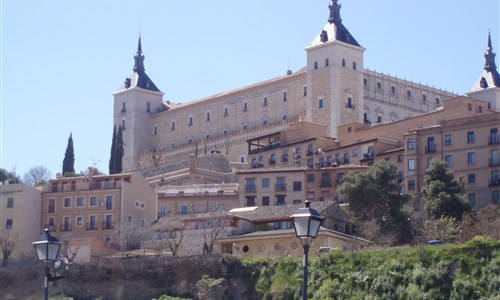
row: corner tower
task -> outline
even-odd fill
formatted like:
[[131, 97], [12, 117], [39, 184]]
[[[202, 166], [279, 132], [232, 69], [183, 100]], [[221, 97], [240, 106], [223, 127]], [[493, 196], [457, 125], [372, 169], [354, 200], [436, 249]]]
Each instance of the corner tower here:
[[332, 0], [329, 7], [330, 14], [327, 23], [309, 46], [305, 48], [307, 55], [307, 84], [311, 91], [308, 95], [306, 111], [306, 120], [311, 122], [315, 120], [327, 120], [328, 133], [331, 137], [337, 137], [337, 126], [354, 122], [362, 122], [364, 109], [363, 84], [363, 56], [364, 50], [343, 24], [340, 13], [341, 6], [337, 0]]
[[496, 111], [500, 111], [500, 75], [497, 70], [497, 67], [495, 63], [495, 54], [493, 51], [491, 40], [491, 36], [488, 31], [488, 38], [487, 47], [486, 51], [484, 55], [485, 59], [485, 64], [482, 72], [479, 78], [474, 85], [471, 90], [466, 94], [470, 97], [487, 101], [489, 108]]
[[142, 52], [141, 36], [139, 36], [137, 51], [134, 57], [135, 63], [133, 69], [133, 74], [125, 79], [124, 84], [119, 90], [113, 93], [114, 99], [114, 114], [113, 123], [117, 128], [121, 125], [123, 133], [124, 151], [123, 162], [123, 172], [130, 172], [140, 169], [139, 153], [143, 150], [151, 147], [151, 141], [153, 133], [153, 125], [151, 119], [151, 115], [166, 109], [163, 103], [163, 94], [157, 87], [145, 72], [144, 61], [145, 58]]

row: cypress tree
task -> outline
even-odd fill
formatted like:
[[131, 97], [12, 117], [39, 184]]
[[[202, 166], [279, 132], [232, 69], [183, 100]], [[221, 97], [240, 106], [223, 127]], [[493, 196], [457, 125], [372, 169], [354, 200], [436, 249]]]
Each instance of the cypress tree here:
[[116, 135], [115, 154], [114, 162], [115, 168], [115, 173], [117, 174], [122, 172], [122, 161], [124, 153], [123, 136], [121, 124], [118, 128], [117, 137]]
[[115, 161], [116, 143], [116, 126], [114, 126], [113, 132], [111, 149], [110, 153], [109, 168], [109, 174], [115, 174]]
[[63, 166], [62, 170], [63, 176], [70, 175], [75, 173], [74, 164], [75, 159], [74, 152], [74, 148], [73, 144], [72, 133], [70, 133], [70, 137], [69, 137], [65, 154], [63, 162]]

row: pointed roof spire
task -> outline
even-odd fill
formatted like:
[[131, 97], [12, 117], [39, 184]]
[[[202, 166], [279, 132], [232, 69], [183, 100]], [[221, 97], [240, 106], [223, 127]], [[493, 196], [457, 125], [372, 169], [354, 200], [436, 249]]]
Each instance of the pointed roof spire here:
[[135, 65], [134, 66], [133, 71], [138, 73], [143, 72], [145, 72], [144, 63], [144, 58], [145, 58], [142, 52], [141, 37], [140, 33], [139, 35], [138, 46], [136, 55], [134, 57], [135, 61]]
[[339, 3], [338, 5], [338, 0], [332, 0], [330, 4], [329, 3], [330, 15], [328, 21], [330, 23], [342, 22], [342, 20], [340, 14], [341, 5]]
[[494, 70], [496, 70], [495, 58], [496, 54], [493, 51], [491, 40], [491, 36], [489, 30], [488, 33], [488, 43], [486, 52], [484, 56], [485, 58], [485, 64], [484, 68], [485, 70], [490, 72]]

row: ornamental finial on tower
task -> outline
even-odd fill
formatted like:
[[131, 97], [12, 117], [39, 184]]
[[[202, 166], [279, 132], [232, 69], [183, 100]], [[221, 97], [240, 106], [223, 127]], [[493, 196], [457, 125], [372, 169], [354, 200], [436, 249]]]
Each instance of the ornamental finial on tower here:
[[142, 52], [141, 37], [141, 35], [139, 35], [138, 46], [136, 55], [134, 56], [135, 62], [135, 64], [133, 70], [135, 72], [145, 72], [144, 63], [144, 58], [145, 58]]
[[342, 5], [338, 4], [338, 0], [332, 0], [330, 4], [329, 3], [330, 15], [328, 21], [330, 23], [342, 22], [342, 20], [340, 16], [340, 12], [341, 6]]
[[496, 70], [495, 57], [496, 55], [493, 51], [491, 40], [490, 32], [488, 32], [488, 44], [486, 52], [484, 56], [485, 58], [485, 64], [484, 69], [487, 71], [491, 71]]

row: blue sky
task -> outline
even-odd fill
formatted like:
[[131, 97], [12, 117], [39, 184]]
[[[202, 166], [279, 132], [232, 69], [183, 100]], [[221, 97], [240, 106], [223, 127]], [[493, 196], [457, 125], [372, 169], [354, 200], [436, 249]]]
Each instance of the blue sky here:
[[[21, 176], [31, 167], [42, 165], [50, 170], [53, 177], [60, 172], [69, 134], [73, 134], [77, 173], [93, 165], [107, 174], [112, 133], [113, 93], [132, 72], [138, 36], [141, 30], [146, 72], [165, 95], [164, 100], [185, 102], [283, 75], [288, 68], [295, 72], [306, 64], [305, 47], [309, 45], [327, 21], [329, 0], [178, 1], [143, 0], [73, 1], [1, 0], [1, 123], [0, 166], [10, 171], [14, 170]], [[481, 74], [489, 29], [491, 33], [494, 51], [499, 54], [499, 1], [431, 0], [412, 1], [396, 0], [340, 0], [343, 23], [365, 49], [364, 67], [462, 94], [468, 91]]]

